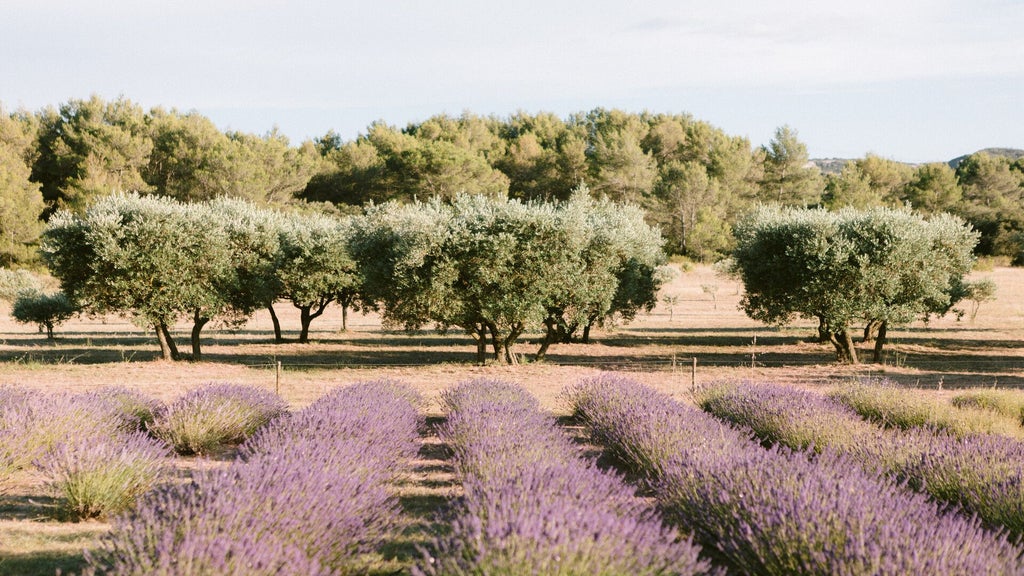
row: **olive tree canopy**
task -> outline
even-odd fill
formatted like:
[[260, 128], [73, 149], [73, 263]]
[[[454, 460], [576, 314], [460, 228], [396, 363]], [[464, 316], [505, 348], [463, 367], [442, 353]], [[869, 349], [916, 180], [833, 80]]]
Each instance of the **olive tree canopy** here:
[[850, 328], [856, 321], [879, 322], [881, 327], [876, 347], [876, 361], [880, 356], [887, 326], [946, 312], [965, 294], [964, 278], [975, 261], [972, 252], [979, 235], [957, 218], [942, 213], [929, 219], [905, 209], [876, 208], [863, 211], [846, 209], [836, 212], [814, 209], [759, 207], [736, 226], [737, 246], [733, 253], [732, 269], [746, 287], [742, 305], [751, 318], [781, 325], [795, 317], [818, 318], [840, 361], [857, 363]]

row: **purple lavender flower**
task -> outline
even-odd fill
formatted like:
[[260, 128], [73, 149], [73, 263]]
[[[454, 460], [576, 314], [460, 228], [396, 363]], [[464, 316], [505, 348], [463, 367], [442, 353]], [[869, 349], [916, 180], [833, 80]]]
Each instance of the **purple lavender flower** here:
[[616, 475], [601, 471], [580, 457], [572, 442], [556, 428], [554, 419], [539, 412], [536, 400], [522, 388], [502, 382], [480, 380], [462, 383], [441, 396], [451, 412], [440, 436], [452, 447], [457, 475], [462, 479], [465, 495], [453, 509], [450, 534], [437, 540], [413, 570], [413, 574], [692, 574], [708, 572], [708, 563], [698, 558], [698, 548], [662, 524], [656, 512]]
[[727, 421], [748, 426], [763, 440], [797, 449], [813, 446], [815, 450], [830, 449], [847, 454], [869, 471], [887, 474], [897, 480], [940, 501], [961, 506], [968, 514], [977, 514], [990, 528], [1006, 528], [1014, 539], [1024, 538], [1024, 444], [1007, 437], [987, 434], [968, 434], [958, 438], [945, 432], [924, 428], [884, 429], [863, 420], [849, 407], [815, 393], [782, 386], [747, 383], [716, 388], [701, 404], [708, 410]]
[[68, 440], [52, 448], [35, 463], [47, 479], [48, 484], [61, 498], [61, 508], [68, 517], [75, 520], [113, 515], [128, 509], [138, 497], [152, 488], [164, 473], [169, 463], [170, 449], [163, 443], [155, 440], [143, 432], [136, 431], [113, 438], [102, 436], [85, 436]]
[[298, 413], [276, 420], [242, 446], [239, 459], [226, 468], [197, 474], [190, 484], [169, 486], [149, 494], [132, 512], [119, 518], [100, 551], [88, 557], [92, 571], [124, 575], [213, 573], [220, 574], [357, 574], [364, 556], [402, 524], [392, 484], [396, 474], [414, 453], [421, 421], [414, 404], [420, 402], [410, 388], [388, 381], [362, 383], [333, 391]]
[[7, 470], [8, 474], [28, 467], [36, 460], [59, 444], [85, 437], [115, 438], [131, 427], [128, 423], [125, 414], [109, 403], [89, 394], [58, 393], [46, 394], [39, 392], [17, 391], [5, 386], [0, 393], [0, 470]]
[[[692, 529], [704, 546], [716, 548], [728, 565], [743, 573], [772, 574], [1001, 574], [1024, 572], [1020, 549], [1010, 544], [1004, 536], [984, 530], [977, 521], [943, 510], [926, 499], [864, 469], [859, 462], [823, 449], [819, 455], [780, 448], [766, 450], [734, 429], [702, 413], [622, 377], [605, 375], [576, 384], [565, 395], [585, 423], [595, 428], [595, 436], [616, 446], [619, 456], [631, 459], [654, 479], [660, 504], [683, 526]], [[652, 434], [652, 419], [663, 434]], [[667, 454], [667, 461], [655, 462]]]
[[156, 414], [163, 408], [163, 403], [140, 392], [123, 386], [107, 386], [82, 395], [83, 397], [94, 398], [107, 403], [124, 416], [126, 429], [131, 430], [146, 430], [152, 423]]

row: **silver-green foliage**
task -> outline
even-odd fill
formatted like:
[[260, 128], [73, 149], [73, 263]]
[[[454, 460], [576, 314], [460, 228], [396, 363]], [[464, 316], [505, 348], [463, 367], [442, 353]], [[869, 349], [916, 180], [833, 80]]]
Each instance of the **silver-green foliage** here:
[[13, 303], [22, 292], [37, 292], [42, 290], [42, 282], [35, 274], [23, 269], [13, 270], [6, 268], [0, 268], [0, 299]]
[[478, 358], [483, 362], [488, 342], [498, 362], [515, 362], [511, 347], [525, 330], [539, 328], [545, 323], [592, 322], [616, 311], [627, 317], [656, 302], [657, 281], [653, 271], [662, 259], [660, 234], [644, 224], [639, 210], [607, 202], [592, 201], [581, 196], [565, 204], [533, 203], [490, 199], [479, 195], [459, 195], [449, 204], [438, 200], [404, 205], [393, 203], [372, 207], [354, 223], [350, 246], [362, 276], [365, 299], [382, 308], [385, 322], [411, 329], [431, 322], [440, 327], [459, 326], [478, 338]]
[[743, 307], [751, 318], [781, 325], [796, 316], [821, 320], [842, 361], [857, 362], [849, 330], [854, 321], [869, 320], [897, 324], [948, 311], [964, 294], [964, 277], [970, 270], [974, 260], [972, 252], [979, 235], [957, 218], [943, 213], [927, 219], [906, 209], [875, 208], [862, 211], [851, 209], [829, 212], [819, 209], [760, 207], [736, 225], [737, 246], [733, 253], [733, 270], [745, 284]]
[[[118, 194], [99, 199], [80, 215], [62, 210], [54, 215], [43, 238], [42, 254], [52, 273], [59, 279], [64, 293], [84, 310], [98, 314], [114, 313], [127, 315], [143, 325], [156, 327], [167, 338], [167, 327], [181, 316], [192, 316], [199, 329], [210, 319], [231, 310], [224, 288], [233, 278], [232, 256], [225, 229], [211, 220], [209, 211], [200, 205], [182, 204], [166, 198]], [[165, 358], [172, 352], [164, 348]]]
[[355, 262], [349, 253], [348, 240], [351, 228], [351, 221], [323, 215], [305, 215], [291, 214], [282, 216], [279, 231], [280, 255], [275, 275], [280, 297], [291, 302], [300, 311], [301, 329], [299, 340], [303, 342], [307, 341], [310, 322], [321, 315], [331, 302], [341, 301], [346, 305], [352, 305], [359, 291], [359, 279]]

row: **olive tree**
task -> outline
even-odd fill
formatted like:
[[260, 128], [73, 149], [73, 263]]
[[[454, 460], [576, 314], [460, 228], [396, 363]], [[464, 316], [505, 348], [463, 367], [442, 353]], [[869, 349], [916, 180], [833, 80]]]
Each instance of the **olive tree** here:
[[[585, 193], [569, 204], [529, 203], [491, 199], [478, 195], [459, 195], [449, 204], [439, 200], [403, 205], [393, 203], [369, 208], [355, 223], [350, 247], [362, 274], [365, 299], [381, 310], [385, 322], [411, 329], [430, 323], [443, 330], [456, 325], [477, 339], [477, 358], [482, 364], [488, 356], [501, 363], [516, 363], [513, 347], [525, 330], [546, 329], [540, 355], [560, 337], [614, 313], [629, 317], [641, 308], [654, 305], [657, 282], [648, 280], [660, 259], [660, 234], [643, 224], [640, 212], [610, 203], [589, 200]], [[646, 230], [647, 235], [629, 236], [638, 230]]]
[[13, 303], [22, 292], [41, 292], [43, 289], [43, 284], [40, 278], [27, 270], [23, 269], [12, 270], [7, 268], [0, 267], [0, 299], [13, 304]]
[[269, 309], [273, 324], [276, 343], [282, 341], [281, 327], [273, 305], [282, 290], [282, 285], [278, 273], [283, 257], [281, 245], [282, 231], [287, 221], [280, 212], [259, 207], [249, 201], [224, 197], [218, 197], [205, 204], [210, 212], [211, 220], [224, 229], [231, 256], [232, 274], [227, 277], [223, 287], [227, 301], [239, 315], [248, 316], [257, 309]]
[[12, 317], [20, 323], [35, 324], [45, 328], [48, 340], [54, 340], [54, 327], [74, 316], [79, 311], [62, 292], [46, 293], [35, 291], [21, 292], [14, 302], [11, 313]]
[[299, 341], [307, 343], [311, 321], [323, 314], [329, 304], [338, 300], [350, 306], [357, 301], [360, 282], [355, 263], [348, 251], [349, 221], [324, 215], [304, 214], [287, 214], [280, 229], [280, 258], [276, 272], [276, 280], [279, 285], [278, 296], [291, 302], [300, 312], [301, 327]]
[[214, 317], [233, 314], [224, 286], [232, 281], [231, 252], [224, 229], [213, 221], [208, 210], [199, 205], [184, 205], [170, 199], [116, 194], [98, 200], [81, 215], [61, 210], [53, 216], [44, 234], [41, 249], [44, 260], [70, 300], [86, 312], [98, 314], [114, 313], [128, 316], [139, 324], [154, 327], [164, 359], [177, 359], [179, 355], [169, 328], [178, 318], [187, 316], [193, 320], [192, 337], [193, 358], [201, 356], [199, 337], [202, 327]]
[[[369, 206], [363, 215], [354, 220], [349, 246], [362, 277], [362, 288], [367, 305], [381, 311], [385, 326], [414, 330], [432, 321], [446, 327], [454, 325], [460, 303], [456, 291], [457, 271], [451, 254], [447, 252], [447, 237], [451, 228], [453, 215], [450, 206], [437, 201], [422, 203], [400, 204], [396, 202]], [[476, 336], [482, 335], [462, 326]]]
[[848, 209], [837, 212], [814, 209], [760, 207], [736, 225], [737, 246], [733, 253], [732, 271], [742, 279], [745, 289], [742, 305], [751, 318], [781, 325], [796, 316], [819, 319], [823, 335], [834, 345], [839, 362], [857, 363], [858, 359], [850, 331], [855, 321], [878, 322], [879, 331], [875, 346], [875, 360], [880, 359], [887, 326], [946, 312], [965, 294], [963, 277], [969, 272], [973, 261], [972, 250], [979, 236], [957, 218], [943, 214], [927, 219], [906, 209], [877, 208], [864, 211]]
[[456, 288], [461, 306], [453, 323], [464, 327], [485, 328], [490, 337], [495, 361], [515, 364], [516, 358], [512, 351], [514, 344], [527, 328], [540, 325], [546, 315], [548, 296], [560, 282], [565, 281], [575, 267], [576, 256], [571, 236], [576, 232], [561, 225], [555, 205], [490, 200], [481, 196], [460, 196], [455, 200], [453, 222], [457, 224], [449, 238], [451, 254], [458, 274]]
[[545, 303], [550, 283], [564, 277], [558, 267], [568, 265], [564, 247], [569, 244], [556, 219], [554, 206], [490, 199], [477, 195], [458, 195], [450, 205], [436, 199], [429, 202], [401, 205], [393, 203], [371, 208], [356, 224], [351, 246], [364, 277], [365, 297], [381, 308], [384, 321], [410, 329], [430, 323], [443, 330], [456, 325], [475, 337], [479, 362], [485, 361], [489, 344], [495, 360], [502, 363], [517, 361], [511, 349], [528, 326], [539, 326], [545, 314]]
[[642, 210], [636, 206], [592, 199], [586, 187], [579, 187], [568, 202], [558, 208], [557, 217], [566, 239], [565, 249], [569, 264], [560, 268], [565, 276], [552, 280], [546, 304], [545, 334], [537, 357], [543, 357], [551, 343], [573, 341], [582, 329], [582, 342], [588, 342], [591, 328], [606, 319], [617, 315], [627, 320], [632, 320], [639, 311], [652, 309], [657, 302], [657, 294], [664, 278], [657, 270], [664, 261], [663, 240], [659, 231], [645, 222]]

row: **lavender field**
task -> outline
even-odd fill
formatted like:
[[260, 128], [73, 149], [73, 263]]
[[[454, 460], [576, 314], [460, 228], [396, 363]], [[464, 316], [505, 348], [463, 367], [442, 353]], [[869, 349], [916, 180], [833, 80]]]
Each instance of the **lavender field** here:
[[[1024, 443], [1006, 431], [1007, 408], [1022, 398], [1003, 390], [998, 407], [978, 408], [983, 389], [917, 402], [931, 407], [914, 426], [899, 425], [876, 414], [909, 412], [907, 389], [894, 392], [891, 384], [861, 381], [818, 392], [763, 382], [722, 382], [699, 389], [689, 401], [667, 395], [627, 375], [608, 372], [577, 379], [558, 394], [561, 416], [547, 409], [528, 388], [509, 379], [471, 378], [449, 384], [432, 402], [406, 383], [387, 378], [335, 387], [301, 409], [288, 408], [273, 392], [247, 386], [211, 382], [166, 403], [119, 385], [84, 393], [42, 393], [0, 386], [0, 491], [4, 511], [50, 527], [91, 527], [61, 555], [0, 556], [0, 574], [238, 574], [1024, 574]], [[944, 423], [957, 420], [965, 410], [973, 421], [1002, 422], [991, 432], [952, 432]], [[851, 393], [874, 400], [874, 412], [851, 406]]]

